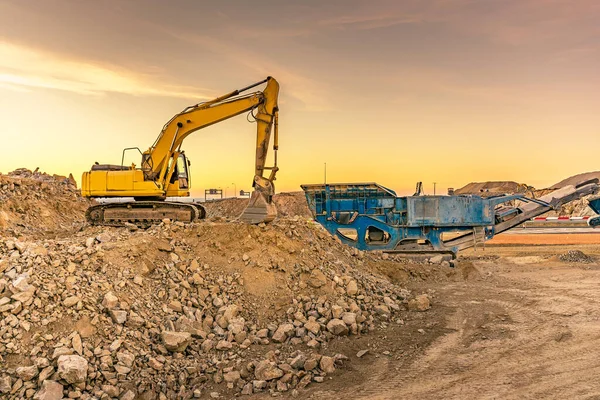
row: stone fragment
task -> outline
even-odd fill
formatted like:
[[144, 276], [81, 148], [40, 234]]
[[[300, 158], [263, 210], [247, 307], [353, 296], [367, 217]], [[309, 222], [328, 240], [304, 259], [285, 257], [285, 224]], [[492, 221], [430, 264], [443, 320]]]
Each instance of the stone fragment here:
[[120, 324], [124, 324], [126, 322], [127, 318], [127, 312], [122, 310], [116, 310], [110, 309], [109, 314], [114, 323]]
[[318, 269], [314, 269], [311, 273], [308, 279], [308, 285], [309, 285], [314, 288], [319, 288], [325, 285], [327, 281], [327, 279], [323, 272]]
[[11, 390], [12, 385], [11, 381], [11, 377], [7, 375], [3, 375], [5, 376], [0, 377], [0, 393], [9, 393]]
[[438, 255], [431, 257], [429, 260], [430, 263], [435, 264], [439, 264], [443, 262], [444, 260], [444, 256], [442, 255]]
[[254, 380], [253, 379], [252, 384], [254, 391], [260, 391], [266, 388], [268, 384], [267, 381], [263, 380]]
[[122, 396], [121, 394], [120, 400], [134, 400], [136, 396], [134, 392], [131, 390], [127, 390]]
[[291, 360], [290, 365], [292, 368], [299, 369], [303, 368], [306, 361], [306, 356], [302, 353], [301, 353]]
[[285, 341], [288, 337], [292, 335], [295, 330], [294, 325], [289, 323], [287, 323], [279, 326], [272, 336], [272, 340], [277, 343], [281, 343]]
[[153, 369], [157, 371], [159, 371], [163, 369], [164, 364], [157, 360], [157, 359], [150, 357], [148, 361], [148, 365]]
[[279, 378], [283, 376], [283, 371], [277, 367], [275, 363], [268, 360], [264, 360], [259, 362], [255, 369], [255, 376], [258, 380], [267, 381]]
[[103, 299], [102, 304], [105, 308], [110, 309], [108, 310], [113, 309], [117, 307], [119, 302], [118, 298], [111, 292], [107, 292], [109, 293], [106, 293]]
[[351, 312], [344, 312], [342, 315], [342, 319], [345, 324], [349, 326], [356, 323], [356, 314]]
[[63, 399], [63, 385], [58, 382], [51, 380], [44, 380], [39, 391], [33, 396], [34, 400], [59, 400]]
[[310, 320], [304, 324], [304, 327], [310, 332], [316, 335], [318, 334], [321, 328], [320, 324], [317, 322], [313, 320]]
[[129, 353], [125, 352], [121, 352], [117, 353], [117, 361], [127, 367], [132, 367], [135, 360], [135, 356]]
[[31, 380], [38, 375], [39, 371], [37, 366], [33, 365], [31, 366], [18, 367], [16, 370], [16, 373], [18, 377], [24, 381], [29, 381]]
[[329, 374], [334, 372], [335, 371], [334, 358], [332, 357], [326, 356], [322, 356], [319, 363], [320, 369], [324, 372]]
[[348, 334], [348, 329], [346, 325], [342, 320], [338, 319], [331, 319], [327, 324], [327, 330], [333, 334], [336, 335], [344, 335]]
[[161, 333], [161, 337], [166, 349], [173, 352], [183, 352], [191, 342], [191, 334], [187, 332], [164, 331]]
[[233, 345], [232, 343], [226, 340], [221, 340], [217, 343], [216, 348], [218, 350], [224, 351], [232, 349]]
[[112, 398], [114, 398], [118, 397], [120, 391], [116, 386], [112, 385], [102, 385], [102, 389], [106, 394]]
[[355, 296], [358, 292], [358, 288], [357, 283], [355, 280], [351, 280], [348, 284], [346, 290], [347, 295], [351, 296]]
[[369, 350], [367, 349], [363, 350], [361, 350], [357, 352], [356, 356], [359, 358], [361, 358], [366, 354], [367, 354]]
[[409, 310], [413, 311], [417, 311], [421, 312], [426, 311], [431, 308], [429, 297], [425, 294], [424, 294], [417, 296], [409, 301], [408, 306]]
[[232, 371], [225, 373], [223, 376], [225, 382], [231, 383], [235, 383], [241, 378], [240, 373], [239, 371]]
[[80, 356], [76, 355], [63, 355], [58, 358], [58, 373], [60, 377], [70, 384], [85, 382], [87, 378], [87, 374], [88, 364], [87, 360]]
[[80, 355], [84, 354], [83, 353], [83, 348], [81, 338], [79, 334], [77, 333], [76, 332], [73, 336], [72, 341], [72, 345], [74, 350]]
[[390, 310], [387, 306], [383, 304], [380, 304], [376, 306], [375, 305], [374, 310], [375, 312], [380, 315], [388, 315], [390, 314]]
[[70, 307], [75, 306], [80, 300], [81, 302], [81, 298], [77, 296], [71, 296], [69, 297], [68, 297], [63, 301], [63, 305], [66, 307]]

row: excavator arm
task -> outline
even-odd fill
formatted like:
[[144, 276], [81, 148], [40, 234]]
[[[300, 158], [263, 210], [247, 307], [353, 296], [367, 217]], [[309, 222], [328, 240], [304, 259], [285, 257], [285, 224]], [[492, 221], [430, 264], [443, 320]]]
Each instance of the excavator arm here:
[[[278, 148], [277, 116], [278, 112], [277, 100], [279, 89], [279, 84], [274, 78], [270, 77], [262, 81], [219, 97], [213, 100], [188, 107], [165, 124], [159, 136], [153, 145], [143, 154], [142, 167], [146, 179], [155, 181], [165, 189], [167, 185], [175, 167], [177, 158], [181, 152], [181, 146], [185, 138], [196, 131], [246, 112], [251, 112], [257, 125], [255, 168], [255, 176], [253, 185], [257, 188], [270, 187], [272, 192], [272, 183], [278, 170], [276, 152]], [[274, 153], [274, 167], [265, 167], [272, 128], [275, 124]], [[263, 83], [267, 83], [265, 90], [244, 95], [240, 94]], [[265, 177], [265, 171], [271, 169], [270, 176]]]

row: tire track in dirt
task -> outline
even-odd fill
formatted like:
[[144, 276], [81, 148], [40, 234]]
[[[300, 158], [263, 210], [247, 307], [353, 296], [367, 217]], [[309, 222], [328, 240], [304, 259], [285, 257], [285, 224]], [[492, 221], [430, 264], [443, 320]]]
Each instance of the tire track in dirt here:
[[407, 398], [436, 399], [440, 398], [455, 399], [475, 398], [480, 399], [600, 398], [600, 359], [597, 355], [600, 339], [600, 297], [594, 290], [594, 282], [600, 282], [600, 273], [596, 271], [584, 271], [562, 266], [558, 269], [532, 271], [513, 265], [489, 282], [478, 282], [474, 284], [454, 283], [438, 289], [446, 305], [455, 306], [455, 311], [448, 317], [446, 327], [453, 331], [435, 341], [420, 358], [404, 370], [396, 371], [393, 360], [381, 360], [367, 381], [351, 388], [346, 392], [329, 393], [323, 392], [314, 393], [310, 398], [337, 399], [342, 396], [359, 399], [390, 399]]

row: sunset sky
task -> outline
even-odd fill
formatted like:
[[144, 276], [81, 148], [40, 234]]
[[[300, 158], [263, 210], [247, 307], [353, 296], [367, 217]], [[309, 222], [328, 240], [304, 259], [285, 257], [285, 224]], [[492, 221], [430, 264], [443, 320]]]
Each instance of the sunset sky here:
[[[600, 2], [593, 0], [306, 0], [302, 1], [100, 0], [0, 0], [0, 173], [23, 167], [66, 175], [71, 171], [77, 179], [95, 162], [120, 164], [123, 147], [150, 147], [165, 122], [188, 105], [215, 97], [273, 75], [280, 83], [280, 169], [276, 186], [279, 191], [299, 190], [300, 183], [322, 183], [325, 161], [329, 182], [374, 181], [408, 194], [420, 180], [429, 194], [437, 181], [438, 193], [473, 181], [512, 180], [543, 188], [571, 175], [600, 169]], [[195, 133], [183, 145], [192, 162], [194, 196], [211, 187], [249, 190], [253, 172], [255, 128], [243, 115]]]

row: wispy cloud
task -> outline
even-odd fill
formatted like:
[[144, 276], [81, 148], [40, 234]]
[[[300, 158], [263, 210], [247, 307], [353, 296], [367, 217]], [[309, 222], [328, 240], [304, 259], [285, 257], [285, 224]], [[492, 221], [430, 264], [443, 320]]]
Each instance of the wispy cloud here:
[[212, 93], [204, 89], [164, 83], [165, 79], [157, 74], [136, 72], [115, 66], [93, 64], [88, 62], [63, 58], [59, 55], [5, 42], [0, 42], [0, 87], [12, 90], [30, 90], [36, 88], [59, 90], [71, 92], [83, 95], [103, 95], [109, 93], [120, 93], [124, 94], [207, 99], [212, 97]]
[[421, 19], [415, 16], [405, 15], [396, 16], [394, 15], [385, 14], [381, 15], [344, 15], [322, 20], [318, 24], [322, 26], [333, 27], [342, 29], [349, 28], [364, 30], [383, 28], [403, 24], [408, 24], [421, 22]]
[[227, 59], [249, 70], [264, 76], [270, 75], [280, 80], [285, 87], [285, 93], [303, 103], [306, 109], [310, 111], [325, 111], [331, 109], [331, 104], [328, 98], [326, 85], [300, 73], [292, 67], [284, 65], [263, 53], [258, 53], [242, 46], [232, 43], [234, 42], [189, 33], [183, 34], [165, 29], [164, 32], [182, 41], [196, 45]]

